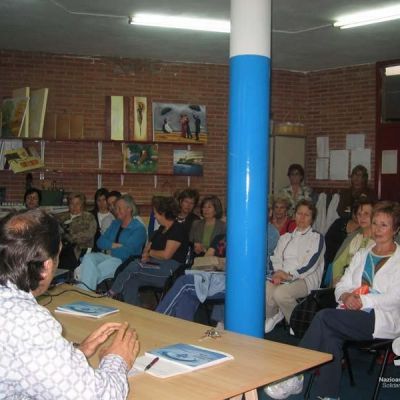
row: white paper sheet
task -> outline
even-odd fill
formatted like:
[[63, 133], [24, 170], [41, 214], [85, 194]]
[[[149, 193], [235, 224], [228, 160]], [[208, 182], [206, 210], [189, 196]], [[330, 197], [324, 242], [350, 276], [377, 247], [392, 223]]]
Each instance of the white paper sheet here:
[[330, 150], [330, 180], [349, 180], [349, 150]]
[[365, 145], [365, 134], [347, 134], [346, 137], [346, 149], [350, 150], [363, 149], [364, 149]]
[[319, 136], [321, 137], [317, 137], [317, 157], [320, 158], [329, 158], [329, 137], [327, 136]]
[[316, 161], [316, 179], [329, 179], [329, 158], [317, 158]]
[[367, 168], [368, 174], [371, 175], [371, 149], [359, 149], [357, 150], [352, 150], [351, 153], [351, 171], [355, 166], [359, 165], [362, 165]]
[[397, 174], [398, 167], [397, 163], [398, 155], [398, 151], [396, 150], [384, 150], [382, 151], [381, 172], [383, 174]]

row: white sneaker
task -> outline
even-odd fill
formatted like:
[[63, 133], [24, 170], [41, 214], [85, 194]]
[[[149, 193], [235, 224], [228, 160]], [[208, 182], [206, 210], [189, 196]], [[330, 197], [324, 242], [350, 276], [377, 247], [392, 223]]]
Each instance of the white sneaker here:
[[216, 325], [215, 329], [219, 331], [220, 330], [224, 330], [224, 322], [222, 321], [218, 321], [217, 325]]
[[280, 311], [272, 317], [271, 318], [267, 318], [265, 322], [265, 333], [269, 333], [270, 332], [275, 328], [276, 324], [283, 320], [284, 316], [282, 312]]
[[392, 343], [392, 348], [393, 352], [396, 356], [400, 356], [400, 337], [397, 337]]
[[318, 396], [317, 399], [320, 400], [340, 400], [340, 398], [338, 398], [324, 397]]
[[274, 399], [285, 399], [291, 395], [293, 395], [301, 393], [303, 389], [304, 375], [298, 375], [293, 377], [292, 377], [281, 382], [269, 385], [264, 388], [264, 392], [269, 396]]

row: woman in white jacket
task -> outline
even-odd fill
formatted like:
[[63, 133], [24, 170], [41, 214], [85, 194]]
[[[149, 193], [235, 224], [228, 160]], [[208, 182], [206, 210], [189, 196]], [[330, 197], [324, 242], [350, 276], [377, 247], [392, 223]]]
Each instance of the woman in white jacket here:
[[281, 235], [271, 261], [274, 272], [268, 279], [266, 289], [266, 315], [265, 332], [267, 333], [273, 330], [275, 325], [284, 318], [289, 322], [291, 314], [297, 303], [297, 299], [308, 295], [310, 291], [319, 288], [322, 278], [325, 246], [323, 236], [311, 228], [316, 215], [316, 208], [309, 200], [301, 200], [297, 205], [295, 211], [295, 221], [297, 227], [294, 232]]
[[[316, 392], [318, 396], [333, 398], [337, 398], [339, 394], [341, 371], [342, 348], [345, 341], [368, 341], [376, 338], [391, 339], [400, 335], [400, 248], [394, 241], [394, 237], [400, 226], [400, 206], [397, 202], [379, 202], [374, 208], [372, 222], [372, 234], [375, 244], [359, 251], [353, 258], [343, 277], [336, 286], [335, 295], [340, 307], [336, 309], [326, 309], [321, 311], [316, 315], [299, 346], [333, 354], [333, 361], [321, 367], [319, 375], [316, 380]], [[296, 376], [285, 381], [268, 387], [265, 392], [273, 398], [285, 398], [292, 394], [300, 393], [303, 381], [302, 376]]]

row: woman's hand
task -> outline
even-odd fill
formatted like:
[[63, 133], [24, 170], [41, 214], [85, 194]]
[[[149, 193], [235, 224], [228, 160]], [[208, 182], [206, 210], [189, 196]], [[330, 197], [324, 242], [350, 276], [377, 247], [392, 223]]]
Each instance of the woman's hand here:
[[205, 252], [206, 250], [202, 244], [202, 243], [197, 242], [195, 243], [194, 244], [194, 252], [197, 254], [201, 254]]
[[92, 356], [97, 350], [99, 346], [105, 342], [111, 334], [112, 334], [117, 330], [121, 328], [122, 324], [120, 323], [115, 323], [109, 322], [111, 323], [106, 323], [101, 326], [93, 332], [86, 338], [82, 341], [78, 347], [84, 354], [88, 358]]
[[120, 356], [124, 359], [128, 366], [128, 369], [131, 369], [134, 362], [139, 351], [139, 342], [137, 339], [137, 334], [135, 330], [129, 327], [127, 322], [126, 322], [120, 326], [112, 344], [107, 347], [102, 349], [100, 353], [100, 360], [104, 357], [109, 354], [115, 354]]
[[348, 293], [346, 292], [341, 295], [339, 301], [340, 299], [343, 303], [344, 307], [349, 310], [359, 310], [363, 307], [360, 295], [352, 293]]
[[118, 248], [122, 247], [122, 244], [114, 242], [113, 244], [112, 242], [112, 249]]
[[276, 285], [278, 285], [285, 281], [289, 281], [292, 279], [291, 275], [282, 270], [277, 270], [272, 276], [272, 283]]

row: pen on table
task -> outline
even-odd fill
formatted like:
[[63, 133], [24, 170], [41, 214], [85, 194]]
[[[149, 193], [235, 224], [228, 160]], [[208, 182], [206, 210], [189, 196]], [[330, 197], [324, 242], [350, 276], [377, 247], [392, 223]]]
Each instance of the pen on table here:
[[153, 359], [144, 369], [144, 371], [146, 371], [156, 364], [159, 360], [159, 357], [157, 357]]

